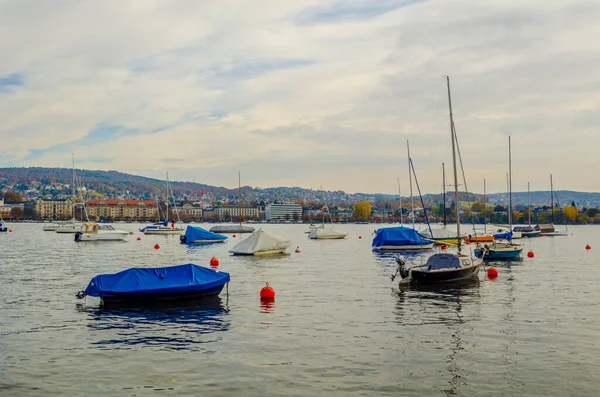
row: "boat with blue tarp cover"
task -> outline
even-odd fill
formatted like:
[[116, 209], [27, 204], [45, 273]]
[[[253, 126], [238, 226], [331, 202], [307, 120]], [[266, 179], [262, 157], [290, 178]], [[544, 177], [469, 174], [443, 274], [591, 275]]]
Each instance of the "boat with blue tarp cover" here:
[[208, 231], [200, 227], [194, 226], [187, 226], [185, 234], [180, 236], [180, 242], [183, 244], [195, 244], [224, 242], [228, 237], [226, 236]]
[[165, 300], [186, 300], [205, 296], [218, 295], [230, 280], [230, 274], [191, 264], [154, 268], [130, 268], [114, 274], [104, 274], [95, 276], [84, 291], [78, 292], [77, 297], [81, 299], [88, 295], [101, 298], [104, 303], [111, 302], [128, 302], [149, 303]]
[[402, 226], [397, 227], [385, 228], [378, 229], [372, 243], [372, 250], [379, 250], [398, 251], [407, 250], [427, 250], [432, 248], [434, 243], [431, 240], [427, 239], [414, 229]]

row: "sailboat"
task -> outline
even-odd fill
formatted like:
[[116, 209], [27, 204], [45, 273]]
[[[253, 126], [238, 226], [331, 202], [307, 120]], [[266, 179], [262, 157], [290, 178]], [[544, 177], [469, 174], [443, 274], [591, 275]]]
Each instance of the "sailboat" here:
[[[322, 214], [322, 225], [312, 230], [308, 237], [310, 239], [342, 239], [346, 237], [349, 233], [336, 230], [332, 220], [330, 212], [328, 206], [324, 205], [321, 210]], [[325, 226], [325, 216], [326, 212], [329, 216], [329, 219], [331, 223], [331, 226]]]
[[531, 224], [531, 209], [530, 188], [530, 184], [528, 181], [528, 226], [515, 226], [513, 229], [514, 232], [521, 232], [522, 237], [529, 237], [527, 238], [535, 237], [539, 237], [541, 232], [535, 229]]
[[513, 243], [512, 218], [512, 172], [511, 149], [511, 138], [509, 135], [509, 205], [508, 209], [509, 231], [501, 234], [496, 234], [495, 238], [509, 241], [507, 242], [495, 240], [491, 245], [486, 244], [482, 246], [479, 243], [474, 251], [476, 257], [490, 260], [497, 259], [514, 259], [519, 258], [522, 254], [523, 246], [518, 244]]
[[[159, 222], [152, 225], [147, 226], [139, 230], [148, 235], [181, 235], [183, 231], [182, 227], [176, 225], [175, 221], [171, 221], [171, 225], [169, 227], [169, 208], [170, 192], [172, 196], [172, 192], [170, 188], [168, 173], [166, 175], [167, 180], [166, 193], [166, 210], [165, 221], [163, 222], [160, 221], [160, 209], [159, 212]], [[179, 214], [175, 211], [177, 215], [179, 222]]]
[[554, 198], [553, 183], [552, 174], [550, 174], [550, 181], [551, 203], [551, 224], [536, 225], [535, 229], [540, 231], [541, 236], [567, 236], [568, 234], [568, 229], [565, 223], [565, 227], [567, 232], [562, 232], [556, 229], [554, 225]]
[[[429, 257], [424, 265], [408, 268], [406, 268], [406, 263], [403, 257], [397, 257], [398, 268], [397, 273], [401, 278], [400, 284], [436, 284], [452, 282], [474, 278], [478, 275], [479, 269], [482, 263], [481, 259], [475, 259], [470, 256], [461, 253], [461, 241], [460, 222], [455, 223], [457, 228], [456, 233], [458, 237], [457, 253], [448, 253], [446, 252], [436, 253]], [[453, 163], [455, 196], [455, 202], [458, 203], [458, 182], [456, 156], [456, 145], [457, 143], [452, 110], [449, 77], [446, 76], [448, 94]]]
[[[482, 234], [470, 234], [464, 239], [470, 243], [485, 242], [493, 242], [494, 238], [493, 234], [487, 232], [487, 223], [488, 219], [484, 217], [484, 228]], [[484, 204], [487, 203], [486, 194], [486, 181], [484, 177], [483, 190], [483, 200]], [[474, 232], [476, 231], [474, 228]]]
[[[51, 231], [53, 230], [57, 233], [68, 233], [73, 234], [81, 231], [83, 224], [77, 221], [75, 217], [75, 204], [76, 199], [75, 188], [75, 175], [74, 154], [72, 154], [72, 196], [73, 204], [72, 202], [73, 217], [70, 221], [59, 223], [57, 227], [53, 224], [45, 225], [42, 229], [46, 231]], [[87, 212], [86, 215], [87, 219]]]
[[[414, 173], [414, 169], [410, 155], [410, 150], [408, 140], [407, 142], [407, 149], [408, 157], [410, 190], [411, 202], [412, 228], [402, 226], [396, 227], [381, 228], [376, 230], [374, 238], [372, 242], [372, 250], [377, 251], [414, 251], [429, 250], [433, 248], [434, 243], [431, 239], [427, 238], [415, 229], [415, 214], [413, 193], [412, 186], [412, 177]], [[422, 202], [422, 197], [420, 193], [420, 189], [415, 175], [415, 180]], [[424, 204], [422, 209], [426, 210]]]
[[215, 226], [210, 229], [210, 232], [217, 233], [252, 233], [256, 230], [253, 227], [242, 225], [243, 219], [243, 211], [241, 197], [241, 175], [238, 171], [238, 192], [239, 214], [239, 225], [221, 225]]

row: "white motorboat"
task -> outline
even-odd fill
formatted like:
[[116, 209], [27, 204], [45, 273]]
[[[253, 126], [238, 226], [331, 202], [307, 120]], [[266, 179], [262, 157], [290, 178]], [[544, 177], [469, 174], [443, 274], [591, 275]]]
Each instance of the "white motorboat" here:
[[349, 233], [337, 231], [334, 226], [327, 227], [323, 225], [313, 230], [312, 230], [308, 237], [311, 239], [342, 239], [346, 237]]
[[229, 252], [235, 255], [253, 255], [258, 256], [278, 254], [283, 254], [285, 251], [292, 243], [288, 240], [282, 240], [265, 232], [261, 228], [232, 248]]
[[213, 233], [253, 233], [256, 229], [252, 227], [239, 224], [233, 225], [221, 225], [212, 227], [209, 231]]
[[86, 241], [124, 241], [129, 233], [130, 232], [114, 229], [113, 225], [107, 224], [89, 223], [85, 223], [81, 230], [75, 234], [75, 242]]
[[51, 223], [48, 223], [44, 224], [43, 229], [43, 231], [56, 231], [61, 225], [61, 223], [55, 222]]

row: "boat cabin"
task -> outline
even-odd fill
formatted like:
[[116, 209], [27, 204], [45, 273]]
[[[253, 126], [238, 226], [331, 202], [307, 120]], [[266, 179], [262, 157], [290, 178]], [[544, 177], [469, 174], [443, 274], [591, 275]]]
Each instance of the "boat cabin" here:
[[471, 263], [468, 257], [459, 257], [453, 254], [445, 253], [440, 253], [431, 256], [427, 261], [425, 267], [426, 265], [427, 270], [440, 270], [459, 269], [463, 267], [470, 266]]

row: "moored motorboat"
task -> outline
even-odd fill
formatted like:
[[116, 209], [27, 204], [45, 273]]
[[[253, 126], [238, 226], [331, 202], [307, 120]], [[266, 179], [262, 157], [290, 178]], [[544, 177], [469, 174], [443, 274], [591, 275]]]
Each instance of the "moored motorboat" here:
[[541, 233], [540, 231], [531, 226], [516, 226], [513, 228], [513, 232], [520, 232], [522, 237], [532, 238], [533, 237], [539, 237]]
[[230, 280], [229, 273], [217, 271], [190, 263], [176, 266], [153, 268], [132, 268], [113, 274], [98, 275], [93, 278], [85, 290], [78, 293], [76, 297], [81, 298], [87, 296], [100, 297], [104, 303], [119, 302], [153, 303], [157, 301], [193, 299], [204, 296], [218, 295]]
[[224, 242], [228, 237], [226, 236], [211, 232], [199, 227], [195, 226], [187, 226], [185, 234], [180, 236], [180, 242], [183, 244], [203, 244]]
[[516, 259], [521, 257], [523, 249], [523, 246], [518, 244], [513, 244], [511, 241], [507, 242], [500, 242], [496, 241], [490, 245], [486, 244], [482, 245], [484, 246], [478, 245], [474, 250], [474, 254], [477, 258], [481, 258], [486, 260], [509, 259]]
[[102, 224], [89, 222], [84, 224], [81, 230], [75, 233], [75, 242], [96, 241], [121, 241], [125, 240], [129, 232], [115, 229], [112, 225], [104, 223]]
[[67, 222], [63, 223], [57, 228], [55, 230], [56, 233], [71, 234], [73, 234], [81, 231], [82, 229], [83, 223], [74, 220]]
[[179, 226], [173, 221], [170, 226], [168, 221], [163, 221], [165, 222], [160, 222], [150, 225], [144, 227], [140, 229], [140, 233], [141, 232], [147, 235], [179, 235], [183, 233], [183, 228]]
[[285, 253], [285, 251], [292, 243], [288, 240], [282, 240], [259, 229], [228, 251], [235, 255], [252, 255], [259, 256], [279, 254]]

